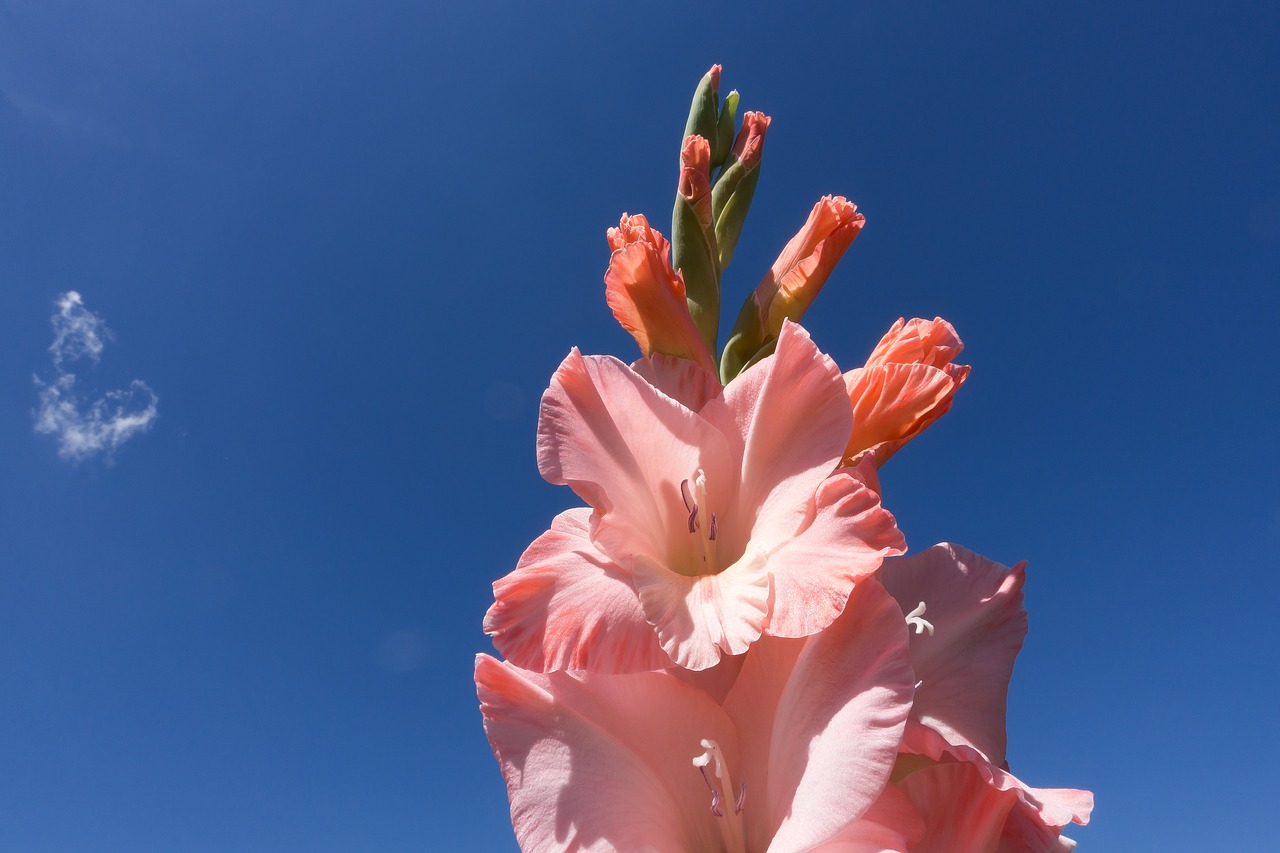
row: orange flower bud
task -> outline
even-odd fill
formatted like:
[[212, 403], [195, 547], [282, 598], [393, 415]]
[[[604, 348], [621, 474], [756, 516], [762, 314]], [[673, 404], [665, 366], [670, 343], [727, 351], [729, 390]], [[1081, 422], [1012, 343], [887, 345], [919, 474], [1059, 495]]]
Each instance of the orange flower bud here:
[[867, 451], [872, 452], [879, 467], [899, 449], [949, 410], [955, 393], [968, 377], [970, 366], [951, 363], [964, 348], [952, 325], [938, 317], [931, 321], [916, 318], [909, 321], [899, 319], [877, 345], [865, 366], [845, 373], [844, 378], [854, 411], [854, 428], [845, 453], [846, 459], [852, 459]]

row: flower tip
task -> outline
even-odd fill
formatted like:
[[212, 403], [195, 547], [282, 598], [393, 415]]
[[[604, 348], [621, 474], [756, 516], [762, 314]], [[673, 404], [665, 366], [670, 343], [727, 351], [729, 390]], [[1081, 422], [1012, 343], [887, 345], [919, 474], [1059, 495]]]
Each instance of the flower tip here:
[[722, 68], [721, 64], [713, 64], [707, 72], [711, 79], [712, 89], [718, 91], [719, 84]]
[[733, 149], [733, 155], [747, 167], [752, 168], [760, 162], [765, 136], [772, 118], [759, 111], [748, 111], [743, 114], [742, 125]]

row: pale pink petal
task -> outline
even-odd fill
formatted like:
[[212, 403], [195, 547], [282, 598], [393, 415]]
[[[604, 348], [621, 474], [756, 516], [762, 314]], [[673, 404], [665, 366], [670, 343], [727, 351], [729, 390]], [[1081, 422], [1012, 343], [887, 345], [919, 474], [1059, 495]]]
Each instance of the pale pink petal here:
[[943, 543], [911, 556], [886, 561], [881, 580], [906, 614], [923, 602], [927, 607], [922, 617], [934, 626], [933, 634], [912, 632], [910, 658], [920, 684], [916, 692], [911, 718], [939, 732], [949, 743], [971, 745], [996, 765], [1004, 761], [1006, 748], [1006, 699], [1011, 672], [1027, 631], [1027, 614], [1023, 601], [1025, 562], [1011, 569], [958, 546]]
[[894, 763], [909, 708], [913, 676], [908, 663], [905, 624], [895, 603], [872, 578], [856, 586], [843, 615], [825, 631], [803, 640], [764, 637], [753, 646], [724, 705], [737, 727], [742, 760], [740, 777], [747, 786], [746, 815], [750, 838], [774, 838], [769, 851], [803, 851], [830, 840], [871, 808], [884, 788]]
[[814, 848], [814, 853], [896, 853], [909, 853], [915, 849], [914, 845], [924, 836], [924, 824], [915, 806], [905, 792], [896, 785], [888, 785], [883, 789], [879, 798], [864, 815], [841, 830], [835, 838]]
[[701, 417], [664, 394], [615, 358], [583, 357], [575, 348], [559, 367], [542, 399], [537, 442], [539, 469], [549, 482], [569, 485], [596, 510], [591, 539], [623, 566], [640, 554], [665, 565], [673, 554], [686, 549], [687, 513], [681, 499], [680, 483], [700, 467], [718, 471], [732, 470], [724, 437]]
[[771, 556], [768, 563], [774, 590], [773, 610], [766, 628], [768, 634], [781, 637], [804, 637], [824, 629], [843, 611], [850, 592], [856, 582], [878, 570], [886, 556], [901, 554], [905, 551], [905, 541], [893, 517], [881, 504], [878, 494], [866, 487], [852, 471], [830, 477], [821, 484], [815, 497], [815, 514], [812, 522]]
[[731, 762], [736, 760], [733, 727], [721, 709], [704, 694], [663, 673], [641, 673], [623, 676], [530, 673], [480, 654], [477, 658], [475, 676], [485, 729], [507, 783], [513, 826], [521, 848], [529, 851], [717, 850], [721, 838], [709, 810], [710, 792], [691, 760], [702, 752], [700, 738], [716, 739]]
[[979, 751], [966, 745], [950, 744], [937, 732], [911, 719], [906, 727], [902, 741], [902, 752], [922, 755], [940, 762], [963, 762], [973, 765], [986, 784], [1001, 791], [1013, 791], [1017, 796], [1021, 808], [1044, 826], [1059, 829], [1070, 823], [1087, 824], [1093, 807], [1093, 793], [1088, 791], [1073, 789], [1041, 789], [1028, 786], [1010, 772], [990, 763]]
[[647, 560], [636, 560], [632, 570], [633, 581], [646, 617], [656, 630], [661, 647], [681, 667], [698, 671], [716, 665], [724, 655], [741, 655], [760, 637], [768, 612], [770, 593], [768, 573], [763, 555], [749, 552], [730, 567], [716, 574], [688, 576], [670, 571]]
[[1069, 853], [1077, 847], [1075, 841], [1062, 835], [1062, 828], [1045, 826], [1028, 808], [1015, 806], [1011, 811], [1003, 831], [998, 848], [996, 853]]
[[655, 354], [636, 361], [631, 366], [634, 371], [659, 390], [692, 411], [698, 412], [712, 399], [720, 395], [724, 391], [715, 373], [688, 360], [660, 354]]
[[[818, 350], [802, 327], [788, 321], [784, 325], [775, 354], [743, 372], [726, 387], [722, 405], [706, 405], [701, 414], [717, 423], [741, 458], [741, 483], [735, 517], [722, 524], [769, 552], [796, 534], [807, 520], [811, 500], [819, 485], [838, 465], [852, 426], [851, 415], [839, 370], [832, 360]], [[745, 550], [745, 540], [726, 545], [737, 554]]]
[[973, 766], [961, 763], [927, 766], [906, 776], [899, 784], [910, 797], [924, 820], [926, 829], [925, 836], [912, 847], [912, 853], [955, 853], [959, 851], [994, 851], [1003, 833], [1006, 820], [1017, 803], [1017, 797], [1011, 792], [997, 790], [987, 785]]
[[558, 515], [550, 529], [531, 544], [512, 573], [494, 583], [495, 601], [486, 615], [483, 628], [506, 658], [522, 668], [540, 671], [569, 669], [605, 672], [630, 672], [660, 669], [673, 663], [660, 647], [654, 630], [646, 621], [628, 574], [595, 547], [589, 539], [589, 509], [572, 509]]

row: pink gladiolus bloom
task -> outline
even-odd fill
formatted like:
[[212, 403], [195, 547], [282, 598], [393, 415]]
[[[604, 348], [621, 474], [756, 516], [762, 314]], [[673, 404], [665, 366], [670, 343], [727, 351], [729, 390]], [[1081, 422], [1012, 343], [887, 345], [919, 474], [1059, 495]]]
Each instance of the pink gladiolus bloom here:
[[1062, 828], [1069, 823], [1087, 823], [1093, 797], [1088, 791], [1030, 788], [1007, 771], [1005, 718], [1007, 690], [1015, 659], [1028, 629], [1022, 591], [1026, 563], [1009, 568], [955, 545], [941, 544], [916, 554], [887, 561], [880, 577], [905, 614], [923, 611], [907, 620], [915, 625], [910, 639], [911, 661], [918, 683], [902, 750], [913, 756], [912, 765], [929, 764], [906, 775], [901, 781], [928, 823], [922, 851], [995, 849], [998, 842], [1008, 844], [1008, 851], [1054, 851], [1060, 849]]
[[760, 314], [760, 327], [769, 338], [776, 336], [786, 318], [797, 322], [809, 307], [838, 262], [865, 224], [865, 217], [857, 211], [856, 206], [840, 196], [824, 196], [813, 208], [804, 226], [788, 243], [755, 291], [754, 298]]
[[564, 360], [543, 397], [538, 436], [539, 469], [549, 482], [571, 486], [592, 509], [569, 510], [525, 552], [515, 570], [494, 585], [495, 601], [484, 622], [498, 649], [516, 665], [533, 670], [585, 669], [602, 672], [628, 672], [672, 665], [700, 671], [716, 664], [723, 655], [741, 655], [761, 636], [804, 637], [822, 630], [840, 614], [855, 583], [878, 570], [885, 556], [903, 553], [901, 532], [856, 468], [837, 469], [853, 424], [840, 372], [798, 325], [786, 324], [774, 355], [749, 368], [722, 390], [711, 374], [692, 364], [653, 358], [640, 366], [645, 376], [610, 357], [584, 357], [575, 350]]
[[899, 319], [878, 344], [865, 366], [845, 373], [845, 380], [854, 412], [854, 427], [846, 451], [846, 457], [853, 458], [866, 451], [871, 451], [880, 466], [899, 449], [949, 410], [954, 395], [968, 376], [969, 366], [950, 363], [964, 348], [952, 325], [938, 317], [931, 321], [916, 318], [909, 321]]
[[609, 229], [607, 237], [612, 253], [605, 277], [607, 302], [617, 320], [635, 339], [644, 355], [660, 353], [690, 360], [708, 369], [714, 369], [712, 355], [693, 321], [686, 299], [686, 291], [683, 277], [670, 266], [670, 243], [655, 229], [651, 228], [643, 215], [628, 216], [624, 213], [618, 227]]
[[609, 675], [589, 673], [532, 673], [482, 655], [477, 658], [476, 680], [486, 731], [507, 783], [513, 826], [522, 849], [532, 851], [771, 851], [843, 850], [852, 853], [899, 849], [907, 836], [920, 834], [920, 822], [908, 798], [887, 785], [910, 703], [912, 685], [902, 613], [877, 583], [870, 579], [853, 590], [845, 614], [820, 634], [804, 639], [765, 638], [748, 650], [734, 684], [722, 701], [666, 672]]

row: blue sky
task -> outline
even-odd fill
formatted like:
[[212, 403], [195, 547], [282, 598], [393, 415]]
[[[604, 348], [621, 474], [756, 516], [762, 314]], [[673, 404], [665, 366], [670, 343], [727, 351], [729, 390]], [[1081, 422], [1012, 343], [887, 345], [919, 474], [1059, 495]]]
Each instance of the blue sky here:
[[[761, 5], [546, 4], [25, 2], [0, 2], [0, 816], [0, 849], [19, 851], [377, 851], [514, 849], [501, 778], [483, 737], [470, 675], [492, 582], [574, 497], [539, 480], [532, 449], [538, 396], [569, 347], [632, 358], [635, 347], [604, 308], [605, 231], [625, 211], [667, 218], [688, 97], [707, 65], [719, 61], [745, 107], [773, 115], [756, 202], [726, 280], [731, 313], [822, 193], [848, 195], [869, 220], [806, 323], [842, 367], [856, 366], [897, 316], [945, 316], [959, 329], [973, 373], [950, 414], [884, 468], [885, 497], [915, 550], [948, 539], [1007, 563], [1028, 558], [1031, 631], [1010, 691], [1010, 762], [1032, 784], [1095, 789], [1095, 824], [1073, 833], [1090, 851], [1263, 849], [1274, 840], [1280, 678], [1273, 656], [1280, 524], [1273, 327], [1280, 308], [1280, 15], [1273, 3], [819, 4], [787, 13]], [[40, 392], [70, 372], [82, 407], [139, 379], [156, 398], [156, 419], [114, 448], [72, 459], [35, 426]], [[70, 290], [112, 331], [99, 357], [53, 363], [51, 319]]]

